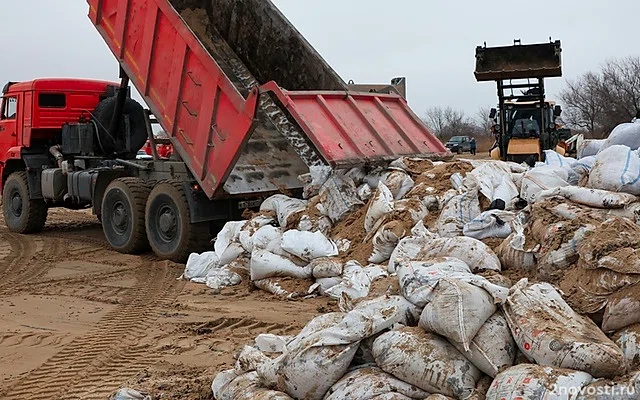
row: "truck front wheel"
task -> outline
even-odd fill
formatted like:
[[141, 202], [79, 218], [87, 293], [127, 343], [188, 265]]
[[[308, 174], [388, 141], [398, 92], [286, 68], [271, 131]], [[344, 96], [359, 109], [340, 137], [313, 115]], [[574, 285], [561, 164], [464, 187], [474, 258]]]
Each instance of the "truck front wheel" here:
[[150, 245], [157, 256], [179, 263], [184, 263], [192, 252], [205, 251], [210, 240], [208, 223], [191, 223], [189, 209], [185, 189], [180, 181], [162, 181], [155, 186], [150, 195], [146, 208], [146, 230]]
[[146, 203], [150, 190], [144, 181], [138, 178], [121, 178], [113, 181], [107, 188], [104, 195], [101, 208], [102, 225], [106, 240], [112, 248], [119, 252], [127, 254], [134, 254], [142, 252], [149, 248], [144, 221]]
[[11, 174], [7, 179], [4, 187], [3, 196], [3, 213], [6, 225], [11, 231], [23, 234], [36, 233], [41, 231], [46, 223], [48, 208], [45, 202], [40, 199], [31, 199], [28, 181], [28, 176], [26, 172], [22, 171]]

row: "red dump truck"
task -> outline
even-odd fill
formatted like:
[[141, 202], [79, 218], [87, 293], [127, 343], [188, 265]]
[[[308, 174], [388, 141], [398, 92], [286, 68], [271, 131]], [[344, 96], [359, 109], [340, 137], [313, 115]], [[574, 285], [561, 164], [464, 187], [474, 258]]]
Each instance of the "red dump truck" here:
[[[39, 80], [23, 83], [10, 83], [4, 88], [0, 134], [0, 165], [5, 223], [13, 232], [34, 233], [43, 229], [49, 207], [90, 208], [100, 218], [107, 242], [119, 252], [134, 253], [151, 249], [160, 257], [183, 263], [190, 253], [207, 247], [215, 223], [239, 216], [243, 209], [255, 207], [264, 197], [284, 189], [295, 193], [303, 184], [296, 178], [317, 164], [338, 168], [380, 163], [401, 156], [445, 155], [446, 150], [398, 95], [352, 91], [269, 0], [88, 0], [91, 20], [121, 65], [121, 83], [80, 80]], [[136, 160], [136, 155], [148, 139], [156, 149], [151, 124], [157, 121], [168, 134], [174, 151], [173, 159]], [[130, 99], [129, 82], [139, 90], [150, 110]]]

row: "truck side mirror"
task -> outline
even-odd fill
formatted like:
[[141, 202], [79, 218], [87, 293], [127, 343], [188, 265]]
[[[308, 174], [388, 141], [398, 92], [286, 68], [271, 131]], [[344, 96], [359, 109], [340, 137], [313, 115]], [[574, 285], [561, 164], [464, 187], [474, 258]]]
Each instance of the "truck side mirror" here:
[[493, 120], [494, 119], [495, 119], [497, 112], [498, 111], [494, 108], [491, 108], [489, 116], [489, 118]]
[[554, 115], [555, 117], [559, 117], [562, 113], [562, 109], [561, 106], [557, 105], [554, 108]]

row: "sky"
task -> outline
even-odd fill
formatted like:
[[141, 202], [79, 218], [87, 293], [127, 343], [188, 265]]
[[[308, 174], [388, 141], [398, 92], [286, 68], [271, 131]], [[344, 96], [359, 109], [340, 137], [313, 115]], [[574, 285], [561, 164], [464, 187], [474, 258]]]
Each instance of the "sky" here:
[[[640, 0], [616, 0], [605, 2], [598, 0], [561, 0], [539, 3], [497, 0], [486, 2], [472, 0], [444, 1], [422, 0], [272, 0], [345, 81], [352, 79], [359, 83], [387, 83], [395, 76], [407, 76], [409, 105], [421, 117], [429, 107], [452, 106], [474, 117], [480, 107], [494, 106], [497, 101], [495, 83], [477, 83], [473, 75], [475, 64], [475, 47], [486, 42], [488, 46], [508, 45], [520, 38], [524, 44], [548, 41], [549, 37], [562, 40], [564, 77], [547, 80], [548, 97], [554, 98], [563, 87], [565, 78], [572, 79], [587, 71], [596, 70], [608, 59], [640, 55], [637, 22], [640, 15]], [[4, 34], [0, 81], [28, 80], [38, 77], [80, 77], [104, 79], [118, 79], [117, 63], [87, 17], [88, 5], [84, 0], [21, 0], [5, 4], [0, 13], [0, 26]]]

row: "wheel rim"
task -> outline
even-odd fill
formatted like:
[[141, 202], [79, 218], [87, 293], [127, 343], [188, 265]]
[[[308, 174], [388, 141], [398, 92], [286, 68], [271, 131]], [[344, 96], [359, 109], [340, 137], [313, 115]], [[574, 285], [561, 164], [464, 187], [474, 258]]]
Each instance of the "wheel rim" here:
[[10, 210], [13, 215], [14, 216], [18, 218], [22, 215], [23, 209], [23, 200], [21, 195], [18, 190], [14, 190], [11, 194]]
[[116, 233], [120, 235], [124, 235], [127, 231], [129, 226], [130, 216], [126, 206], [122, 201], [116, 201], [112, 209], [111, 218], [113, 228]]
[[158, 221], [158, 232], [161, 239], [166, 242], [171, 242], [177, 238], [178, 232], [178, 220], [176, 212], [174, 208], [166, 204], [159, 207], [156, 218], [156, 221]]

